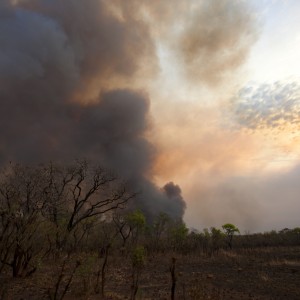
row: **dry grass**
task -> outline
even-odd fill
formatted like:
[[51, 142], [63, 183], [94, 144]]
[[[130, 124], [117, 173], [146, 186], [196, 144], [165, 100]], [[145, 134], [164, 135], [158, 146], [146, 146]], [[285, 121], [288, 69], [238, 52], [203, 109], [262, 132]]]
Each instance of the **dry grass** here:
[[300, 260], [296, 260], [280, 259], [274, 259], [276, 260], [272, 260], [268, 262], [268, 265], [271, 266], [283, 266], [296, 267], [300, 267]]
[[[213, 256], [194, 255], [185, 255], [173, 253], [166, 253], [158, 255], [148, 256], [145, 267], [142, 271], [140, 284], [137, 299], [170, 299], [170, 273], [169, 269], [171, 257], [176, 256], [177, 287], [176, 291], [177, 299], [189, 300], [194, 299], [225, 299], [289, 299], [300, 299], [300, 248], [278, 248], [237, 251], [221, 251]], [[59, 262], [47, 261], [40, 270], [30, 278], [11, 280], [10, 274], [3, 278], [6, 290], [1, 299], [12, 299], [37, 300], [48, 299], [47, 291], [54, 283], [59, 269]], [[117, 254], [109, 257], [106, 291], [106, 299], [129, 299], [131, 280], [131, 268], [130, 259]], [[80, 256], [85, 265], [78, 269], [65, 299], [87, 299], [94, 300], [99, 299], [100, 295], [94, 292], [96, 267], [93, 260], [86, 257]]]

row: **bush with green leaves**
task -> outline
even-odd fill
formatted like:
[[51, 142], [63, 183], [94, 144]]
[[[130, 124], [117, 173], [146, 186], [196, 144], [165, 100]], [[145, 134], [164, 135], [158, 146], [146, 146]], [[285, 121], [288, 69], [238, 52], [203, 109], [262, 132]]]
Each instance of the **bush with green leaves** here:
[[235, 233], [240, 233], [239, 229], [234, 225], [230, 223], [227, 223], [222, 226], [222, 227], [226, 236], [227, 236], [227, 243], [229, 248], [232, 249], [232, 243], [233, 237]]

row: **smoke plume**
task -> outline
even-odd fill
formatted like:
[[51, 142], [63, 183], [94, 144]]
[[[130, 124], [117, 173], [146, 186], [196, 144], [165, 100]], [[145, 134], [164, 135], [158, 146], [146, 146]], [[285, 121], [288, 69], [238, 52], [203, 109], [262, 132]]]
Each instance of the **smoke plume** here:
[[[206, 205], [225, 194], [231, 199], [238, 199], [233, 188], [234, 179], [240, 169], [244, 170], [244, 159], [248, 159], [258, 149], [254, 141], [241, 133], [233, 132], [221, 124], [223, 105], [229, 92], [231, 79], [238, 77], [239, 68], [244, 63], [257, 34], [252, 12], [245, 1], [217, 0], [182, 1], [114, 0], [3, 0], [0, 6], [0, 161], [42, 162], [51, 160], [70, 161], [76, 158], [87, 158], [119, 173], [133, 189], [142, 192], [135, 204], [144, 210], [150, 219], [159, 212], [166, 212], [177, 218], [182, 218], [186, 207], [183, 197], [189, 197], [189, 207], [204, 209], [194, 219], [219, 216], [210, 208], [205, 211]], [[234, 200], [238, 213], [249, 217], [247, 223], [256, 221], [251, 217], [256, 208], [254, 204], [242, 206], [238, 200]], [[213, 88], [213, 92], [194, 95], [199, 85], [204, 86], [200, 92]], [[178, 98], [180, 93], [186, 98], [184, 103]], [[170, 181], [180, 182], [180, 187]], [[218, 211], [224, 211], [225, 204]], [[195, 102], [188, 99], [191, 95]]]
[[148, 26], [138, 19], [126, 13], [121, 18], [112, 12], [107, 2], [98, 0], [52, 1], [19, 0], [13, 2], [8, 0], [0, 4], [0, 112], [0, 154], [2, 163], [9, 160], [25, 162], [37, 162], [53, 160], [66, 161], [83, 157], [93, 161], [99, 162], [107, 168], [115, 170], [124, 178], [133, 189], [142, 192], [137, 202], [137, 206], [143, 209], [149, 218], [162, 211], [169, 213], [173, 217], [182, 218], [185, 208], [185, 204], [178, 187], [171, 195], [156, 187], [150, 180], [151, 167], [156, 156], [156, 148], [144, 137], [150, 127], [149, 116], [149, 99], [145, 91], [128, 89], [128, 82], [134, 87], [135, 77], [154, 71], [143, 64], [146, 60], [150, 66], [156, 60], [153, 41]]
[[254, 27], [253, 14], [249, 6], [244, 1], [233, 1], [227, 0], [223, 1], [215, 0], [210, 1], [200, 1], [200, 5], [191, 5], [188, 10], [187, 15], [188, 20], [182, 30], [178, 30], [179, 45], [178, 49], [185, 73], [190, 80], [215, 86], [225, 79], [228, 80], [232, 72], [236, 72], [246, 59], [253, 43], [256, 39], [256, 28]]

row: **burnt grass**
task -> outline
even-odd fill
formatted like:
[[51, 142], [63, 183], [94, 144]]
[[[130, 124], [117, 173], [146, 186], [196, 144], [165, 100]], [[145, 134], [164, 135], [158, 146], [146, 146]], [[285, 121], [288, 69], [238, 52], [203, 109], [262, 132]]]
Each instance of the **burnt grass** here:
[[[202, 253], [184, 254], [172, 253], [148, 254], [145, 264], [140, 273], [140, 281], [136, 299], [171, 299], [171, 282], [170, 265], [172, 256], [176, 258], [176, 299], [285, 299], [289, 300], [300, 299], [300, 247], [261, 247], [263, 248], [233, 250], [229, 251], [222, 250], [209, 256]], [[101, 258], [91, 263], [89, 268], [82, 264], [76, 271], [64, 299], [70, 300], [75, 299], [130, 299], [130, 295], [132, 276], [132, 268], [129, 255], [121, 255], [117, 252], [109, 256], [105, 290], [105, 298], [95, 291], [97, 272], [97, 261], [101, 264]], [[0, 275], [0, 299], [26, 300], [53, 299], [53, 290], [58, 277], [63, 258], [55, 259], [50, 258], [41, 264], [36, 272], [29, 277], [23, 278], [12, 278], [8, 270]], [[63, 285], [67, 282], [72, 270], [72, 261], [64, 272]], [[88, 253], [73, 256], [74, 261], [90, 259]]]

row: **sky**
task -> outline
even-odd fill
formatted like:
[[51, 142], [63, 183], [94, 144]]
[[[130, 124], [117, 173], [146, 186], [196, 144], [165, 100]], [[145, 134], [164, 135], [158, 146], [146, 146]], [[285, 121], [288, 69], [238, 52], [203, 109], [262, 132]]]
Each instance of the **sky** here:
[[3, 0], [0, 5], [0, 160], [3, 165], [10, 160], [29, 163], [53, 160], [64, 161], [82, 157], [97, 161], [106, 167], [117, 171], [133, 189], [143, 191], [136, 204], [151, 218], [161, 210], [185, 221], [188, 226], [198, 229], [230, 223], [236, 224], [242, 231], [253, 232], [300, 226], [300, 184], [300, 138], [299, 134], [300, 114], [300, 45], [299, 22], [300, 4], [297, 0], [268, 1], [256, 0], [172, 0], [168, 1], [122, 0], [103, 1], [99, 0], [74, 1], [42, 0]]
[[[252, 14], [251, 25], [252, 40], [248, 45], [247, 54], [242, 63], [228, 74], [221, 81], [211, 84], [193, 77], [194, 82], [173, 76], [174, 68], [166, 59], [167, 54], [161, 53], [167, 83], [161, 78], [163, 85], [169, 85], [168, 91], [162, 96], [166, 99], [175, 99], [174, 111], [170, 112], [170, 107], [163, 109], [163, 119], [158, 121], [160, 130], [157, 139], [163, 149], [156, 171], [164, 179], [173, 174], [182, 187], [187, 204], [185, 219], [190, 226], [197, 228], [220, 226], [226, 222], [232, 222], [239, 225], [243, 230], [253, 232], [299, 226], [300, 203], [299, 198], [299, 145], [300, 55], [299, 16], [300, 4], [296, 1], [247, 1]], [[161, 114], [159, 103], [156, 113]]]

